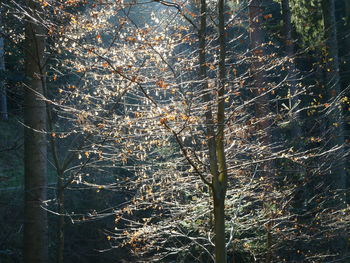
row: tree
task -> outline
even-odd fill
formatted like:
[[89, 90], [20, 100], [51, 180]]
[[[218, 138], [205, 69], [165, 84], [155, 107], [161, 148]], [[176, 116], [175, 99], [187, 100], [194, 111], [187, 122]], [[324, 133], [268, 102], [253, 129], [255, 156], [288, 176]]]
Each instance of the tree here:
[[46, 121], [46, 103], [44, 99], [45, 67], [44, 55], [45, 45], [45, 31], [43, 27], [40, 23], [41, 19], [38, 5], [35, 1], [29, 0], [25, 3], [27, 12], [25, 33], [26, 37], [25, 56], [26, 83], [24, 99], [24, 117], [25, 131], [24, 158], [25, 176], [24, 233], [24, 261], [28, 263], [41, 263], [48, 262], [48, 236], [47, 213], [45, 209], [45, 202], [47, 199], [47, 168], [46, 164], [47, 160]]
[[[228, 178], [227, 167], [225, 152], [225, 118], [226, 72], [226, 61], [225, 18], [225, 4], [224, 0], [218, 0], [218, 7], [219, 55], [219, 80], [217, 110], [217, 123], [216, 138], [214, 136], [216, 157], [212, 160], [212, 155], [210, 158], [210, 164], [215, 166], [210, 168], [212, 175], [212, 188], [214, 212], [215, 246], [215, 261], [218, 263], [223, 263], [227, 262], [225, 234], [225, 203], [227, 188], [227, 182]], [[213, 146], [209, 140], [208, 143], [209, 152], [214, 152]], [[207, 133], [210, 137], [214, 135]], [[210, 121], [207, 125], [211, 125]], [[213, 163], [217, 161], [217, 165]]]
[[[0, 36], [0, 72], [2, 80], [1, 79], [0, 86], [0, 115], [2, 120], [7, 120], [8, 118], [7, 105], [6, 84], [4, 80], [5, 78], [5, 57], [4, 59], [5, 53], [4, 48], [5, 48], [4, 44], [4, 40], [3, 36]], [[0, 18], [0, 27], [3, 27], [2, 18]], [[0, 6], [0, 16], [2, 16], [2, 6]]]
[[[219, 263], [223, 262], [227, 262], [225, 224], [225, 203], [227, 187], [227, 167], [224, 142], [225, 140], [225, 109], [226, 63], [225, 14], [224, 12], [225, 4], [223, 0], [219, 0], [218, 3], [219, 59], [219, 76], [218, 80], [219, 84], [218, 92], [217, 113], [217, 123], [214, 124], [211, 107], [209, 107], [205, 114], [206, 120], [207, 137], [208, 139], [207, 144], [209, 155], [210, 171], [213, 181], [209, 183], [205, 180], [211, 189], [213, 201], [215, 238], [215, 262]], [[206, 48], [207, 14], [207, 5], [206, 0], [201, 0], [200, 5], [200, 29], [198, 33], [199, 39], [199, 58], [200, 76], [204, 92], [208, 91], [207, 74]], [[204, 98], [204, 103], [212, 103], [213, 98], [207, 93]]]
[[[338, 46], [334, 5], [334, 1], [330, 0], [323, 0], [322, 2], [325, 30], [325, 35], [326, 43], [325, 41], [326, 57], [326, 85], [329, 98], [332, 99], [332, 107], [328, 110], [330, 110], [328, 118], [329, 120], [329, 126], [331, 130], [331, 140], [330, 145], [331, 147], [338, 146], [342, 147], [344, 140], [343, 116], [342, 111], [338, 104], [341, 98], [341, 87], [339, 71]], [[337, 165], [333, 164], [331, 169], [332, 173], [332, 183], [335, 190], [344, 190], [346, 187], [346, 173], [343, 159], [341, 157]], [[338, 156], [343, 156], [343, 152], [341, 149]], [[344, 201], [341, 197], [342, 203]]]
[[292, 60], [287, 62], [287, 73], [289, 76], [289, 80], [288, 85], [290, 96], [289, 103], [288, 108], [289, 106], [291, 116], [294, 123], [292, 123], [292, 137], [297, 138], [301, 135], [300, 122], [299, 103], [300, 103], [297, 86], [296, 75], [296, 68], [294, 58], [295, 60], [295, 51], [294, 40], [292, 36], [293, 29], [292, 27], [291, 10], [289, 0], [282, 0], [281, 7], [282, 7], [283, 25], [283, 29], [285, 49], [287, 59]]
[[[268, 91], [266, 88], [268, 82], [265, 75], [266, 71], [263, 63], [266, 55], [265, 46], [265, 33], [263, 23], [263, 4], [261, 0], [251, 0], [248, 4], [249, 25], [250, 39], [250, 50], [252, 53], [252, 58], [250, 72], [251, 70], [251, 80], [254, 97], [256, 98], [255, 103], [255, 112], [256, 116], [259, 121], [258, 128], [258, 133], [261, 132], [261, 141], [268, 147], [271, 143], [271, 121], [269, 117], [269, 106]], [[265, 169], [266, 171], [271, 169]]]
[[[335, 5], [334, 0], [322, 0], [322, 5], [325, 34], [325, 47], [326, 53], [325, 57], [326, 61], [326, 85], [328, 96], [331, 101], [331, 105], [328, 110], [328, 122], [330, 141], [328, 147], [333, 148], [339, 147], [338, 149], [332, 157], [336, 159], [338, 163], [332, 163], [330, 167], [330, 174], [327, 182], [330, 186], [337, 202], [329, 205], [337, 209], [343, 209], [346, 205], [346, 198], [345, 191], [347, 183], [347, 177], [345, 168], [344, 151], [344, 128], [342, 108], [340, 102], [342, 97], [340, 76], [339, 73], [339, 66], [337, 32], [335, 14]], [[342, 237], [335, 242], [334, 249], [341, 255], [345, 254], [346, 249], [346, 237], [342, 235]]]
[[[159, 180], [164, 187], [168, 180], [181, 189], [175, 190], [177, 196], [188, 193], [195, 192], [193, 199], [199, 194], [186, 182], [194, 179], [196, 174], [210, 189], [212, 195], [210, 203], [213, 205], [215, 241], [215, 261], [220, 262], [226, 262], [226, 247], [231, 246], [235, 227], [235, 213], [231, 214], [225, 213], [225, 203], [226, 191], [235, 192], [234, 184], [250, 182], [234, 176], [243, 170], [256, 164], [265, 163], [279, 157], [280, 152], [275, 155], [267, 154], [266, 146], [270, 145], [268, 114], [268, 82], [265, 78], [264, 52], [260, 52], [264, 45], [259, 26], [261, 22], [258, 17], [263, 17], [259, 6], [251, 5], [250, 14], [252, 41], [252, 53], [256, 55], [250, 60], [254, 64], [253, 68], [254, 90], [254, 96], [247, 101], [242, 102], [242, 106], [238, 106], [239, 92], [245, 88], [245, 75], [238, 76], [239, 66], [228, 74], [226, 70], [228, 66], [226, 59], [226, 51], [227, 45], [225, 38], [226, 30], [222, 27], [218, 29], [219, 33], [218, 42], [208, 44], [209, 40], [216, 39], [216, 35], [208, 33], [215, 23], [207, 25], [207, 3], [203, 0], [199, 5], [199, 14], [192, 16], [199, 21], [199, 26], [190, 20], [195, 32], [191, 35], [186, 29], [185, 34], [192, 36], [186, 39], [198, 44], [198, 49], [194, 49], [194, 54], [198, 54], [198, 62], [184, 52], [178, 57], [179, 64], [182, 68], [187, 68], [186, 61], [190, 61], [188, 71], [195, 72], [193, 65], [199, 68], [198, 85], [188, 85], [184, 75], [179, 85], [178, 79], [173, 80], [170, 73], [152, 76], [160, 79], [149, 85], [157, 91], [148, 88], [149, 86], [141, 81], [137, 82], [150, 106], [144, 106], [142, 101], [133, 109], [138, 111], [131, 124], [149, 123], [143, 131], [156, 142], [163, 141], [163, 146], [167, 146], [167, 138], [157, 125], [157, 117], [162, 127], [173, 136], [182, 155], [176, 161], [175, 156], [170, 156], [171, 165], [178, 165], [185, 160], [191, 168], [183, 173], [188, 178], [183, 185], [176, 183], [175, 179], [158, 179], [157, 175], [162, 172], [154, 171], [152, 176], [155, 185], [148, 185], [142, 179], [143, 185], [139, 193], [125, 210], [128, 214], [118, 213], [117, 221], [126, 221], [134, 231], [125, 233], [117, 232], [116, 237], [121, 239], [126, 236], [130, 239], [124, 243], [133, 247], [137, 253], [142, 253], [138, 242], [150, 242], [153, 248], [159, 248], [157, 242], [161, 237], [166, 235], [162, 230], [169, 229], [171, 225], [166, 225], [154, 223], [158, 236], [150, 233], [149, 228], [154, 220], [146, 217], [144, 224], [130, 218], [132, 213], [140, 207], [146, 207], [150, 209], [158, 206], [157, 198], [161, 198], [159, 202], [160, 210], [170, 214], [177, 214], [173, 206], [162, 206], [168, 202], [176, 202], [169, 200], [161, 189], [157, 195], [154, 191], [160, 187]], [[264, 139], [248, 143], [247, 135], [237, 138], [236, 133], [252, 129], [248, 121], [246, 125], [239, 122], [235, 122], [235, 118], [246, 121], [250, 116], [245, 112], [247, 105], [251, 106], [253, 101], [257, 111], [254, 125], [258, 126], [259, 135]], [[206, 249], [211, 240], [205, 245], [200, 238], [196, 239], [189, 234], [185, 234], [180, 227], [174, 227], [174, 237], [185, 238]], [[232, 228], [230, 237], [226, 244], [225, 217], [231, 217]], [[185, 206], [189, 214], [182, 217], [185, 222], [193, 220], [194, 213], [189, 213], [194, 206]], [[271, 194], [261, 210], [265, 210], [271, 201], [271, 207], [275, 201]], [[224, 17], [222, 11], [217, 18], [219, 28], [223, 25]], [[265, 190], [272, 189], [269, 180], [260, 186]], [[242, 63], [246, 57], [242, 55], [239, 61], [230, 66]], [[229, 174], [231, 175], [230, 185], [234, 189], [227, 189]], [[274, 220], [278, 220], [278, 213], [273, 210]], [[164, 65], [160, 64], [160, 71], [165, 73]], [[226, 153], [231, 157], [227, 166]], [[151, 206], [145, 205], [154, 201], [157, 205]], [[142, 173], [140, 177], [148, 177], [147, 173]], [[135, 153], [135, 147], [127, 152]], [[163, 156], [166, 166], [169, 160]], [[260, 204], [256, 204], [256, 209], [260, 211]], [[256, 173], [253, 168], [252, 174], [254, 179]], [[188, 98], [182, 102], [179, 98]], [[163, 4], [173, 6], [165, 1]], [[147, 75], [139, 78], [147, 79]], [[243, 40], [237, 38], [237, 43]], [[236, 106], [242, 112], [237, 112]], [[240, 159], [235, 156], [245, 156]], [[178, 253], [178, 247], [173, 254]], [[236, 142], [243, 147], [236, 146]], [[183, 180], [181, 176], [176, 180]], [[163, 220], [169, 224], [169, 220]], [[152, 155], [153, 159], [159, 160]]]

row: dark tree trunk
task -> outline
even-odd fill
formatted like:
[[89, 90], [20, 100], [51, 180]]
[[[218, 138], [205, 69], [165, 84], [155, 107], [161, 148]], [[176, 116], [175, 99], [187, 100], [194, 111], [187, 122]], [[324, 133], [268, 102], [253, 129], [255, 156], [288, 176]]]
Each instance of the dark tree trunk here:
[[[343, 0], [344, 7], [344, 12], [343, 12], [345, 20], [345, 24], [343, 32], [341, 35], [343, 37], [342, 41], [343, 51], [341, 74], [341, 78], [342, 84], [344, 88], [350, 88], [350, 1], [346, 0]], [[350, 138], [350, 124], [348, 121], [348, 123], [344, 125], [344, 132], [346, 136], [345, 139], [349, 140]], [[347, 195], [347, 203], [350, 204], [350, 193], [348, 190]], [[346, 167], [349, 172], [350, 170], [350, 162], [347, 162]], [[347, 187], [349, 187], [350, 183], [350, 176], [348, 176], [347, 181]], [[349, 97], [349, 92], [348, 90], [347, 94]], [[344, 23], [344, 20], [341, 22]]]
[[[287, 65], [286, 65], [288, 77], [288, 86], [290, 94], [289, 105], [290, 111], [290, 115], [292, 126], [292, 137], [298, 140], [301, 135], [300, 122], [299, 109], [298, 105], [299, 101], [296, 78], [296, 69], [294, 61], [286, 61]], [[293, 60], [295, 56], [294, 45], [294, 40], [292, 36], [292, 30], [291, 13], [289, 0], [282, 0], [283, 29], [284, 36], [285, 52], [288, 59]]]
[[271, 138], [270, 139], [269, 128], [270, 124], [269, 115], [269, 104], [267, 94], [264, 95], [266, 88], [266, 83], [265, 72], [263, 66], [264, 49], [263, 45], [265, 41], [265, 33], [263, 27], [263, 17], [262, 0], [250, 0], [248, 7], [249, 19], [250, 43], [250, 47], [253, 61], [250, 69], [253, 93], [256, 98], [255, 103], [255, 115], [259, 120], [259, 126], [258, 128], [262, 135], [262, 141], [266, 144], [264, 145], [269, 145]]
[[[267, 89], [267, 82], [264, 65], [265, 55], [265, 50], [264, 46], [265, 42], [265, 33], [263, 19], [263, 0], [250, 0], [248, 7], [250, 40], [250, 48], [252, 59], [250, 70], [251, 80], [251, 86], [253, 90], [253, 95], [255, 98], [255, 116], [258, 121], [257, 131], [260, 135], [259, 141], [271, 152], [270, 148], [272, 139], [271, 132], [271, 118], [269, 115], [270, 111], [269, 106], [269, 95]], [[273, 248], [272, 239], [271, 228], [267, 226], [266, 231], [266, 248], [267, 246], [266, 262], [269, 262], [272, 258], [272, 246]], [[272, 184], [274, 169], [274, 165], [272, 161], [268, 161], [263, 164], [262, 171], [262, 175], [270, 179]], [[271, 154], [266, 152], [263, 154]], [[259, 151], [265, 151], [264, 149]]]
[[[341, 92], [341, 88], [339, 70], [338, 48], [336, 22], [335, 15], [335, 5], [334, 0], [322, 0], [322, 6], [325, 30], [326, 46], [327, 53], [326, 60], [326, 84], [328, 96], [332, 103], [330, 104], [328, 118], [328, 129], [330, 138], [329, 143], [329, 148], [340, 146], [344, 147], [344, 139], [343, 116], [341, 107], [338, 105], [337, 100]], [[328, 203], [333, 209], [341, 209], [346, 207], [345, 193], [346, 185], [346, 176], [344, 154], [343, 148], [341, 148], [333, 154], [331, 161], [330, 173], [327, 177], [330, 188], [334, 191], [334, 195]], [[330, 250], [339, 255], [340, 256], [345, 254], [347, 247], [347, 238], [344, 231], [343, 233], [339, 233], [339, 237], [330, 241]]]
[[[5, 73], [6, 67], [5, 69], [5, 64], [4, 53], [5, 55], [4, 48], [4, 38], [0, 36], [0, 119], [3, 120], [8, 120], [7, 101], [6, 87], [5, 78]], [[2, 11], [0, 6], [0, 27], [2, 24]]]
[[[322, 5], [324, 20], [327, 55], [326, 83], [329, 99], [334, 102], [341, 92], [339, 69], [338, 48], [336, 25], [334, 5], [334, 0], [323, 0]], [[335, 106], [331, 109], [331, 113], [328, 118], [329, 120], [329, 127], [331, 130], [330, 137], [331, 135], [331, 146], [342, 146], [344, 142], [343, 115], [341, 110], [338, 105], [332, 104]], [[343, 158], [336, 159], [337, 163], [333, 163], [331, 171], [333, 177], [332, 182], [334, 189], [345, 189], [346, 185], [346, 172]], [[341, 152], [338, 156], [342, 157]]]
[[350, 85], [350, 73], [349, 75], [350, 69], [350, 1], [346, 0], [342, 0], [339, 4], [340, 4], [339, 8], [341, 8], [337, 23], [340, 24], [338, 35], [339, 47], [341, 55], [340, 59], [341, 61], [340, 67], [341, 73], [341, 81], [344, 88], [349, 87]]
[[[24, 121], [25, 125], [24, 140], [24, 157], [25, 179], [24, 230], [24, 262], [29, 263], [48, 263], [48, 244], [47, 213], [44, 208], [47, 197], [47, 152], [46, 129], [46, 104], [42, 97], [44, 93], [44, 67], [44, 49], [45, 43], [43, 26], [35, 23], [32, 19], [28, 18], [25, 29], [26, 38], [25, 55], [26, 85], [24, 95]], [[29, 15], [34, 18], [38, 16], [35, 3], [30, 0], [26, 1]]]
[[225, 121], [225, 101], [224, 96], [226, 92], [225, 88], [226, 80], [226, 60], [225, 17], [224, 11], [225, 7], [225, 0], [218, 0], [218, 16], [219, 22], [218, 26], [219, 36], [219, 82], [218, 99], [217, 122], [217, 133], [216, 150], [218, 166], [218, 170], [216, 174], [213, 178], [213, 189], [215, 229], [215, 253], [216, 263], [227, 263], [227, 257], [225, 235], [225, 203], [227, 187], [227, 180], [228, 180], [226, 159], [224, 141], [225, 133], [224, 135]]

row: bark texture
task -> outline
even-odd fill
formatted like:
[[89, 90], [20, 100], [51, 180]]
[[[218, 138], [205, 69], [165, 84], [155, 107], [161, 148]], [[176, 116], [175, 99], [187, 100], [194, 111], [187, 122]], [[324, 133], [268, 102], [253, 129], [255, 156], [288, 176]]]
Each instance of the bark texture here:
[[227, 263], [227, 257], [225, 237], [225, 203], [227, 187], [227, 168], [224, 143], [225, 113], [225, 101], [224, 97], [225, 93], [226, 75], [226, 68], [225, 64], [226, 60], [225, 22], [225, 18], [224, 14], [225, 4], [224, 0], [218, 0], [218, 14], [219, 22], [218, 26], [219, 36], [219, 85], [218, 96], [217, 125], [217, 136], [216, 149], [218, 165], [218, 169], [217, 176], [213, 176], [213, 189], [215, 229], [216, 234], [215, 243], [215, 257], [217, 263]]
[[24, 121], [25, 125], [24, 138], [24, 156], [25, 176], [24, 235], [24, 263], [48, 263], [48, 244], [47, 213], [43, 208], [44, 202], [47, 198], [47, 152], [46, 129], [46, 104], [42, 97], [44, 93], [44, 51], [45, 41], [44, 34], [45, 32], [42, 26], [33, 22], [35, 17], [39, 17], [36, 5], [32, 0], [26, 0], [28, 14], [32, 17], [27, 17], [25, 32], [26, 36], [25, 62], [26, 78], [26, 85], [24, 95]]
[[[219, 0], [218, 4], [219, 26], [219, 40], [220, 50], [219, 73], [218, 103], [217, 124], [213, 122], [213, 115], [210, 105], [205, 113], [208, 142], [208, 147], [210, 162], [210, 172], [212, 177], [211, 190], [213, 200], [215, 241], [215, 263], [227, 263], [227, 257], [225, 235], [225, 208], [224, 208], [227, 185], [227, 172], [224, 148], [224, 129], [225, 111], [224, 107], [225, 81], [226, 72], [225, 67], [226, 50], [224, 20], [224, 0]], [[200, 66], [199, 71], [203, 89], [206, 93], [203, 98], [205, 103], [211, 104], [213, 99], [209, 90], [207, 79], [206, 46], [206, 34], [207, 26], [206, 21], [207, 17], [206, 0], [201, 0], [200, 5], [200, 13], [201, 11], [199, 34], [199, 60]]]

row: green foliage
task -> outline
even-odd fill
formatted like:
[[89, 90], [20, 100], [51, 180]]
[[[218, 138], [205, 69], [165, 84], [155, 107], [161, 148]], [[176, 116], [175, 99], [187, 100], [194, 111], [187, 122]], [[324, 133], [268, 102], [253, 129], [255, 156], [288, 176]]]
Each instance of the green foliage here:
[[290, 4], [292, 9], [292, 20], [294, 24], [300, 40], [301, 40], [301, 45], [306, 48], [313, 49], [319, 46], [323, 40], [323, 24], [321, 4], [321, 0], [291, 0]]

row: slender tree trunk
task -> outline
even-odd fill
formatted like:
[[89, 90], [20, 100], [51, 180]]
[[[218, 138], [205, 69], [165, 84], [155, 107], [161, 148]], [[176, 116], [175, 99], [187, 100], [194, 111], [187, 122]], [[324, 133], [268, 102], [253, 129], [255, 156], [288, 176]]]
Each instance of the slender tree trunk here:
[[[265, 31], [263, 27], [263, 11], [262, 0], [250, 0], [248, 7], [249, 18], [250, 26], [249, 24], [250, 38], [250, 47], [252, 55], [252, 60], [250, 71], [252, 84], [251, 84], [255, 98], [255, 116], [257, 120], [257, 134], [260, 134], [259, 143], [263, 144], [270, 152], [271, 136], [270, 128], [271, 124], [271, 119], [269, 115], [269, 95], [267, 92], [267, 86], [264, 65], [264, 60], [265, 52], [264, 48], [265, 40]], [[273, 168], [272, 160], [264, 163], [262, 169], [264, 175], [269, 176], [272, 174]]]
[[[26, 74], [26, 84], [24, 96], [24, 121], [25, 125], [24, 138], [24, 160], [25, 174], [24, 235], [24, 262], [29, 263], [48, 263], [48, 244], [47, 213], [41, 206], [45, 206], [44, 202], [47, 198], [47, 153], [46, 130], [46, 106], [45, 101], [40, 97], [44, 94], [43, 85], [44, 71], [43, 67], [45, 39], [44, 38], [44, 30], [42, 26], [33, 22], [33, 20], [27, 17], [25, 32], [26, 36], [25, 64]], [[31, 0], [26, 0], [29, 15], [34, 18], [37, 16], [35, 3]]]
[[218, 0], [218, 14], [219, 22], [218, 26], [219, 36], [219, 81], [218, 100], [217, 125], [218, 129], [217, 134], [217, 142], [216, 149], [218, 165], [218, 176], [213, 178], [214, 196], [214, 206], [215, 226], [216, 236], [215, 241], [216, 247], [215, 254], [217, 263], [227, 262], [227, 257], [225, 237], [225, 211], [224, 207], [225, 203], [227, 186], [227, 169], [226, 158], [224, 148], [224, 139], [225, 117], [225, 101], [224, 94], [225, 96], [226, 72], [226, 56], [225, 23], [224, 9], [225, 5], [224, 0]]
[[[7, 105], [7, 99], [5, 78], [5, 73], [6, 67], [5, 69], [5, 64], [4, 53], [5, 55], [4, 48], [4, 38], [0, 36], [0, 78], [1, 76], [0, 85], [0, 119], [3, 120], [7, 120], [8, 118]], [[0, 28], [2, 25], [2, 11], [0, 6]]]
[[214, 218], [215, 240], [215, 262], [218, 263], [226, 263], [227, 261], [226, 243], [225, 240], [225, 207], [224, 209], [225, 197], [222, 191], [221, 192], [221, 193], [216, 191], [220, 191], [220, 188], [219, 190], [213, 191], [214, 207]]
[[[328, 96], [331, 100], [335, 100], [337, 96], [341, 93], [340, 76], [339, 71], [338, 47], [336, 26], [334, 0], [322, 0], [322, 6], [324, 19], [326, 43], [327, 55], [327, 63], [326, 76]], [[342, 146], [344, 143], [344, 139], [343, 116], [342, 111], [339, 105], [335, 105], [332, 110], [331, 114], [329, 115], [330, 129], [332, 129], [331, 136], [331, 146]], [[343, 158], [339, 158], [332, 166], [332, 172], [334, 189], [345, 189], [346, 185], [346, 172]], [[341, 152], [338, 156], [342, 157]]]
[[270, 142], [270, 138], [269, 131], [270, 121], [268, 116], [269, 110], [268, 100], [267, 95], [263, 95], [266, 91], [266, 81], [263, 67], [264, 47], [263, 47], [265, 35], [262, 22], [263, 18], [262, 0], [250, 0], [248, 8], [250, 27], [249, 25], [250, 35], [250, 46], [253, 58], [252, 65], [250, 71], [251, 71], [253, 92], [256, 98], [255, 107], [255, 114], [259, 121], [259, 130], [262, 134], [262, 140], [267, 146]]
[[[224, 16], [224, 0], [219, 0], [219, 39], [220, 45], [219, 80], [220, 84], [219, 89], [218, 114], [218, 125], [215, 124], [213, 120], [213, 114], [210, 105], [205, 113], [207, 134], [208, 138], [208, 146], [210, 162], [210, 172], [213, 178], [211, 186], [214, 209], [215, 250], [215, 263], [226, 263], [227, 259], [225, 235], [225, 211], [224, 207], [227, 184], [227, 172], [224, 148], [224, 113], [225, 73], [225, 58], [226, 54], [225, 47]], [[212, 98], [208, 90], [206, 56], [206, 34], [207, 26], [206, 21], [207, 17], [206, 0], [201, 0], [200, 5], [200, 28], [198, 33], [199, 37], [199, 49], [200, 79], [202, 83], [203, 89], [206, 93], [202, 100], [208, 104], [212, 103]], [[214, 127], [219, 127], [216, 135]]]
[[[326, 68], [326, 85], [329, 98], [333, 103], [331, 103], [330, 113], [328, 116], [328, 128], [330, 132], [331, 139], [330, 137], [329, 147], [340, 146], [344, 146], [344, 135], [343, 116], [341, 107], [335, 103], [337, 98], [341, 92], [341, 88], [339, 70], [338, 47], [335, 13], [335, 5], [334, 0], [322, 0], [322, 6], [325, 30], [326, 45], [327, 55], [326, 59], [327, 63]], [[328, 177], [328, 181], [333, 191], [337, 194], [329, 204], [334, 209], [341, 209], [346, 207], [345, 193], [343, 191], [346, 187], [346, 176], [344, 155], [344, 151], [342, 148], [337, 152], [335, 153], [331, 161], [331, 172]], [[338, 254], [339, 256], [344, 255], [347, 249], [347, 239], [346, 234], [344, 232], [339, 233], [339, 237], [332, 240], [330, 246], [332, 251]]]
[[337, 22], [343, 24], [342, 30], [341, 32], [337, 32], [338, 34], [339, 44], [339, 48], [343, 50], [342, 59], [341, 57], [342, 62], [340, 70], [342, 71], [341, 76], [341, 81], [344, 88], [346, 88], [350, 86], [350, 73], [349, 75], [350, 69], [350, 1], [346, 0], [343, 0], [343, 4], [344, 10], [341, 11], [342, 15], [338, 20]]
[[[343, 0], [345, 8], [344, 12], [345, 18], [345, 29], [343, 35], [344, 35], [343, 46], [344, 51], [343, 58], [343, 62], [342, 73], [341, 77], [343, 86], [345, 88], [350, 88], [350, 1], [346, 0]], [[350, 135], [350, 127], [349, 123], [344, 127], [344, 131], [347, 135], [346, 140], [350, 138], [349, 133]], [[350, 193], [348, 190], [347, 195], [347, 203], [350, 204]], [[348, 176], [347, 181], [347, 187], [349, 187], [350, 183], [350, 176]], [[346, 167], [350, 172], [350, 162], [346, 163]]]
[[[299, 123], [300, 121], [300, 114], [298, 113], [299, 107], [297, 106], [299, 102], [299, 97], [297, 93], [297, 83], [295, 79], [296, 77], [296, 70], [295, 63], [288, 61], [287, 64], [287, 72], [289, 76], [288, 79], [290, 98], [289, 100], [290, 116], [292, 124], [292, 137], [298, 140], [301, 135], [301, 131]], [[289, 0], [282, 0], [283, 29], [284, 33], [285, 52], [288, 59], [293, 59], [295, 55], [294, 50], [294, 41], [292, 37], [292, 30], [291, 13]]]
[[[255, 97], [255, 116], [258, 120], [258, 132], [262, 135], [259, 139], [261, 143], [265, 145], [269, 151], [272, 138], [270, 130], [271, 122], [269, 115], [269, 100], [267, 90], [267, 83], [265, 75], [264, 62], [265, 50], [264, 46], [265, 42], [265, 32], [263, 24], [263, 0], [250, 0], [248, 7], [249, 19], [250, 45], [253, 61], [250, 70], [253, 90], [254, 90], [253, 94]], [[266, 227], [266, 248], [267, 246], [266, 262], [269, 262], [272, 258], [272, 240], [271, 227]], [[274, 165], [272, 161], [264, 162], [263, 169], [263, 175], [270, 179], [272, 185]], [[263, 189], [266, 191], [271, 191], [271, 189]]]

